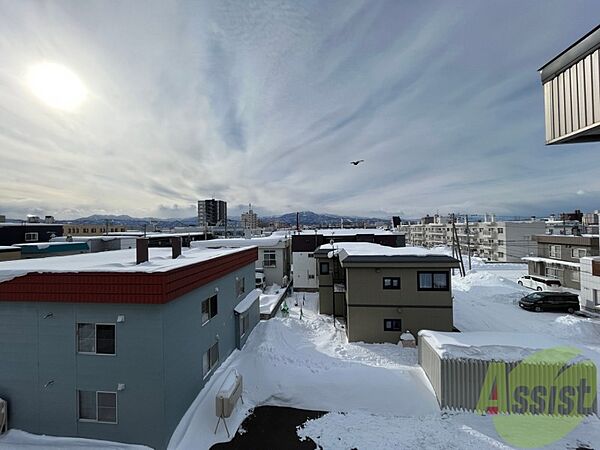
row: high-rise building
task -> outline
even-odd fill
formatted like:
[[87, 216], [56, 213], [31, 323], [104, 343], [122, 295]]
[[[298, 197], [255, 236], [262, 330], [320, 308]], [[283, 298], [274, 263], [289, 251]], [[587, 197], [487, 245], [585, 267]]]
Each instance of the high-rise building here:
[[198, 200], [198, 226], [214, 226], [221, 225], [226, 226], [227, 222], [227, 204], [225, 201], [212, 199]]
[[248, 211], [241, 214], [241, 223], [243, 229], [254, 229], [258, 228], [258, 218], [256, 213], [254, 213], [250, 203]]

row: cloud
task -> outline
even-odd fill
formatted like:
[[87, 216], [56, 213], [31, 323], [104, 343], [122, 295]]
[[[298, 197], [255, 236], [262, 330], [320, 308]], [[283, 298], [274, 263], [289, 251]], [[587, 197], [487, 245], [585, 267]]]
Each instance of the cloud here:
[[585, 195], [586, 193], [585, 191], [580, 189], [581, 190], [579, 190], [575, 193], [580, 196]]
[[[494, 212], [520, 215], [545, 214], [578, 202], [593, 208], [591, 196], [564, 194], [578, 191], [581, 179], [590, 180], [586, 192], [600, 191], [596, 175], [600, 154], [593, 144], [550, 147], [543, 146], [543, 112], [538, 67], [596, 25], [600, 4], [590, 1], [571, 3], [548, 1], [541, 10], [535, 2], [484, 3], [467, 1], [460, 9], [452, 4], [420, 2], [180, 2], [116, 3], [107, 8], [103, 2], [72, 3], [0, 2], [0, 158], [2, 169], [0, 213], [18, 217], [34, 210], [67, 218], [99, 212], [145, 216], [192, 216], [196, 199], [215, 197], [235, 205], [256, 204], [260, 214], [305, 210], [373, 216], [402, 212], [407, 217], [433, 212]], [[52, 110], [32, 96], [23, 80], [28, 68], [39, 61], [56, 61], [78, 74], [90, 92], [76, 114]], [[350, 159], [365, 159], [365, 164], [350, 166]]]

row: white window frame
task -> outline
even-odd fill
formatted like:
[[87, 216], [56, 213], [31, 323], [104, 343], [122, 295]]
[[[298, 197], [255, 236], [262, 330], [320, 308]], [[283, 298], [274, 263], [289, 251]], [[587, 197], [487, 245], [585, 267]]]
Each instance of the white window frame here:
[[580, 271], [576, 270], [572, 271], [571, 272], [571, 277], [570, 275], [571, 281], [580, 283]]
[[[76, 322], [76, 348], [78, 354], [86, 355], [109, 356], [117, 356], [117, 328], [115, 323], [106, 323], [84, 322]], [[113, 326], [114, 330], [114, 353], [97, 353], [97, 327], [100, 326]], [[86, 324], [94, 324], [94, 347], [95, 351], [91, 352], [79, 351], [79, 325], [83, 325]]]
[[595, 306], [600, 306], [600, 291], [597, 289], [592, 289], [592, 299], [594, 303]]
[[549, 255], [551, 258], [555, 258], [560, 259], [561, 257], [561, 246], [559, 245], [550, 245], [549, 248]]
[[[581, 258], [587, 256], [587, 249], [583, 248], [572, 248], [571, 250], [571, 254], [572, 258]], [[581, 255], [581, 252], [583, 252], [583, 255]]]
[[[79, 422], [96, 423], [118, 425], [118, 393], [114, 391], [97, 391], [81, 389], [78, 389], [76, 399], [77, 397], [77, 408], [78, 420]], [[115, 398], [115, 422], [104, 421], [98, 420], [98, 394], [114, 394]], [[80, 391], [95, 392], [96, 396], [96, 420], [92, 419], [86, 419], [80, 417], [81, 412], [80, 409]]]
[[[263, 268], [276, 268], [277, 266], [277, 262], [276, 251], [274, 250], [264, 250], [263, 253]], [[268, 261], [267, 259], [267, 255], [269, 256]]]
[[24, 236], [25, 242], [36, 242], [39, 240], [39, 236], [38, 232], [26, 232]]

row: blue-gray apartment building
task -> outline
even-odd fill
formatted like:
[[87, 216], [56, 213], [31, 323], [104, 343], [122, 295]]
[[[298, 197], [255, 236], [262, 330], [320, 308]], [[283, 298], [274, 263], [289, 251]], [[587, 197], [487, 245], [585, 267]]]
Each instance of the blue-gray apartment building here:
[[[0, 262], [0, 397], [8, 401], [9, 427], [40, 434], [82, 437], [143, 444], [159, 449], [166, 448], [171, 435], [184, 413], [220, 363], [236, 348], [240, 348], [259, 319], [258, 295], [253, 302], [244, 301], [254, 288], [254, 264], [257, 258], [257, 247], [230, 249], [190, 249], [182, 253], [168, 248], [148, 248], [138, 242], [137, 259], [135, 249], [49, 258]], [[246, 306], [242, 312], [238, 306], [243, 302]]]

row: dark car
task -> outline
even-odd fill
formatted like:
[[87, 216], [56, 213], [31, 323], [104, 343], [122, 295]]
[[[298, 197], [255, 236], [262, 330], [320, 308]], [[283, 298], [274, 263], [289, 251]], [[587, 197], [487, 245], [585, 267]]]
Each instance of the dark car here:
[[578, 295], [568, 292], [553, 292], [548, 291], [544, 292], [538, 292], [532, 293], [522, 298], [519, 302], [519, 306], [524, 309], [531, 310], [538, 312], [545, 311], [565, 311], [572, 313], [580, 309]]

